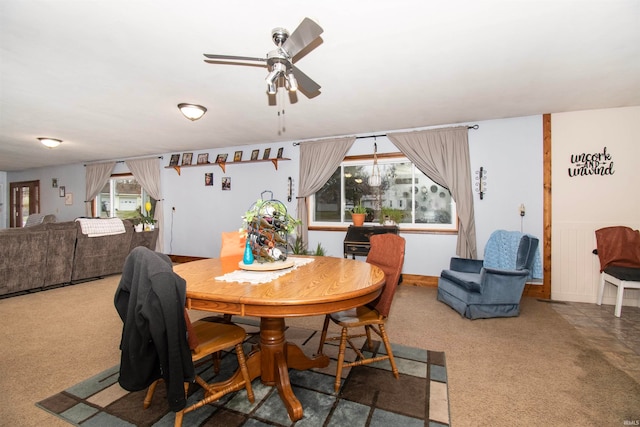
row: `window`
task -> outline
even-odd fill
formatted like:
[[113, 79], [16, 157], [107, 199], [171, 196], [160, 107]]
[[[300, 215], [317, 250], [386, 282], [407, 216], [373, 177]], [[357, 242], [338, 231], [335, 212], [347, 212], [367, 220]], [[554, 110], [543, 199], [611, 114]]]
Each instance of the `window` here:
[[382, 180], [380, 187], [370, 187], [367, 180], [372, 171], [373, 158], [368, 156], [347, 157], [324, 186], [310, 200], [310, 227], [324, 227], [347, 226], [351, 223], [350, 211], [356, 205], [360, 204], [367, 209], [366, 223], [383, 223], [385, 214], [392, 218], [394, 212], [400, 218], [399, 227], [407, 229], [438, 231], [457, 231], [457, 215], [455, 203], [448, 189], [436, 184], [420, 171], [405, 157], [397, 156], [377, 156]]
[[142, 216], [148, 216], [144, 205], [147, 201], [151, 202], [152, 207], [149, 215], [153, 216], [155, 208], [156, 200], [150, 197], [132, 175], [113, 175], [103, 188], [95, 199], [95, 208], [98, 216], [102, 218], [116, 217], [122, 219], [127, 219], [138, 218]]

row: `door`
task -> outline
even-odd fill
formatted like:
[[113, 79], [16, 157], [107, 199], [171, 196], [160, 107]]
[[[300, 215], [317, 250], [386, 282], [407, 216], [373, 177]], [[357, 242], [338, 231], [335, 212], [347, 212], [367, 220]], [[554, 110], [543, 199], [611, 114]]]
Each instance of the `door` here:
[[34, 181], [30, 181], [10, 183], [10, 227], [21, 227], [25, 224], [27, 219], [31, 213], [40, 213], [39, 180]]

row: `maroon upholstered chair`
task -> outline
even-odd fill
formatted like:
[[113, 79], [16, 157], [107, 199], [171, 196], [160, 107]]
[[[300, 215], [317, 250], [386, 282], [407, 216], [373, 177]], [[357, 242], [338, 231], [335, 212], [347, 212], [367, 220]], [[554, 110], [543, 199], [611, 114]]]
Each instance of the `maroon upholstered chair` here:
[[[340, 340], [336, 377], [334, 388], [336, 392], [339, 390], [343, 368], [362, 365], [389, 359], [393, 375], [398, 379], [399, 376], [388, 337], [384, 325], [389, 314], [393, 298], [398, 285], [403, 265], [405, 252], [405, 239], [395, 234], [387, 233], [388, 234], [371, 235], [370, 240], [370, 250], [367, 257], [367, 262], [377, 266], [385, 272], [385, 283], [383, 291], [377, 299], [366, 305], [349, 310], [330, 314], [325, 317], [322, 333], [318, 350], [318, 354], [322, 354], [325, 341]], [[371, 330], [381, 338], [387, 354], [375, 354], [367, 358], [352, 342], [352, 338], [366, 336], [369, 349], [373, 351], [371, 339]], [[327, 332], [330, 320], [342, 328], [341, 337], [327, 337]], [[357, 355], [357, 360], [353, 362], [345, 362], [344, 359], [347, 342]], [[364, 327], [364, 334], [349, 334], [349, 328]]]

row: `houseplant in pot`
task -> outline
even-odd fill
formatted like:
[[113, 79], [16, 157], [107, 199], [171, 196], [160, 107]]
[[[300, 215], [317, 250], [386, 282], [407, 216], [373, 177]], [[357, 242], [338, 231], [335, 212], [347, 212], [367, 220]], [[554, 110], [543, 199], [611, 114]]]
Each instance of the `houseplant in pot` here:
[[399, 224], [402, 220], [404, 216], [404, 210], [387, 207], [382, 207], [380, 215], [380, 223], [386, 225], [395, 225]]
[[358, 204], [352, 209], [351, 213], [353, 224], [356, 226], [361, 226], [365, 223], [364, 222], [367, 212], [366, 208], [360, 204]]

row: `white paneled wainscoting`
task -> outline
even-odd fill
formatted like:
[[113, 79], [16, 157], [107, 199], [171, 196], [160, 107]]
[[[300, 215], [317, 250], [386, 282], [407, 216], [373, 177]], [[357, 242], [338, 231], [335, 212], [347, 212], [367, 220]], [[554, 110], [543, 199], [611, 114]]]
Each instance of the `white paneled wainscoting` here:
[[[597, 295], [600, 276], [600, 265], [598, 257], [593, 252], [596, 246], [595, 230], [608, 226], [621, 225], [636, 229], [640, 228], [640, 224], [583, 223], [554, 222], [552, 233], [552, 280], [551, 287], [553, 300], [595, 303], [597, 299]], [[625, 290], [623, 305], [640, 307], [640, 290]], [[605, 289], [603, 304], [615, 305], [616, 287], [608, 285]]]

